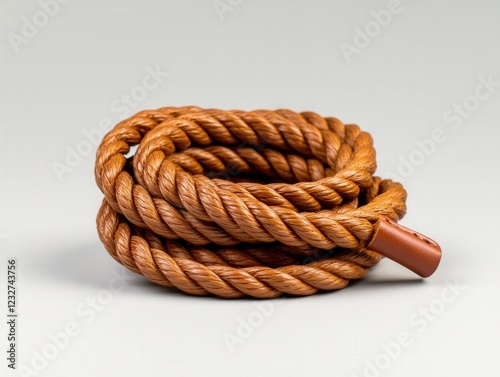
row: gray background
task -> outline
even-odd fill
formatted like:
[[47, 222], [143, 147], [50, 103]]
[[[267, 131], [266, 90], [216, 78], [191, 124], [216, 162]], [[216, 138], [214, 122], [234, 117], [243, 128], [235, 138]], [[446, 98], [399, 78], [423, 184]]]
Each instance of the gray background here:
[[[342, 42], [354, 45], [356, 29], [377, 31], [372, 11], [388, 10], [388, 1], [221, 1], [232, 9], [219, 16], [212, 1], [70, 1], [44, 18], [39, 2], [1, 1], [0, 7], [0, 230], [2, 307], [5, 302], [6, 263], [9, 256], [18, 258], [19, 328], [18, 363], [31, 368], [34, 355], [52, 342], [49, 334], [58, 334], [73, 322], [80, 331], [35, 375], [46, 376], [129, 376], [140, 375], [209, 376], [376, 376], [490, 376], [498, 374], [499, 305], [498, 300], [498, 188], [500, 87], [493, 87], [488, 99], [472, 100], [481, 78], [500, 82], [500, 2], [490, 1], [402, 1], [388, 24], [348, 61], [341, 50]], [[64, 164], [69, 149], [76, 149], [105, 117], [114, 123], [142, 109], [191, 104], [225, 109], [286, 108], [314, 111], [357, 124], [374, 136], [380, 175], [400, 174], [401, 160], [412, 158], [419, 163], [403, 181], [409, 193], [408, 214], [402, 223], [438, 240], [445, 252], [439, 271], [425, 282], [385, 259], [366, 279], [341, 291], [302, 298], [268, 301], [268, 315], [259, 314], [256, 300], [225, 300], [191, 297], [150, 284], [141, 276], [134, 276], [111, 299], [102, 291], [123, 268], [109, 257], [97, 238], [94, 221], [102, 196], [94, 184], [93, 167], [96, 146], [60, 180], [53, 170], [54, 163]], [[250, 317], [259, 320], [249, 336], [230, 350], [223, 334], [237, 335], [238, 326]], [[169, 73], [155, 89], [145, 92], [136, 88], [148, 74], [148, 67]], [[416, 141], [430, 138], [440, 128], [447, 137], [428, 155], [419, 154]], [[408, 333], [412, 341], [389, 359], [383, 345], [394, 342], [403, 331]], [[24, 18], [43, 25], [15, 49], [12, 33], [22, 37]], [[88, 300], [97, 297], [109, 299], [94, 316], [81, 314]], [[443, 117], [464, 100], [473, 110], [452, 122]], [[141, 100], [118, 112], [115, 106], [122, 96], [134, 92]], [[430, 306], [437, 315], [415, 326], [415, 313]], [[451, 282], [461, 287], [447, 304], [440, 299]], [[366, 369], [376, 361], [384, 366], [380, 372]], [[0, 336], [2, 350], [8, 346], [4, 335]]]

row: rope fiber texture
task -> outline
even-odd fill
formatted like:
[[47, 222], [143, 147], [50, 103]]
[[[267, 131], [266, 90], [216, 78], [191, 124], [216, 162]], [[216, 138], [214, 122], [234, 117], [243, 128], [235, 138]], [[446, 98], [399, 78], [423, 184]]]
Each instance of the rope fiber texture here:
[[350, 280], [362, 278], [383, 256], [366, 248], [376, 231], [377, 223], [382, 215], [398, 222], [406, 212], [406, 192], [401, 184], [374, 176], [376, 168], [375, 152], [371, 136], [356, 125], [343, 123], [336, 118], [320, 116], [312, 112], [297, 113], [290, 110], [227, 111], [194, 107], [166, 107], [141, 112], [120, 123], [105, 136], [97, 152], [95, 171], [96, 183], [105, 196], [97, 217], [98, 234], [108, 253], [127, 268], [160, 285], [177, 288], [191, 295], [214, 295], [233, 299], [247, 295], [260, 298], [273, 298], [283, 294], [310, 295], [321, 290], [337, 290], [346, 286]]

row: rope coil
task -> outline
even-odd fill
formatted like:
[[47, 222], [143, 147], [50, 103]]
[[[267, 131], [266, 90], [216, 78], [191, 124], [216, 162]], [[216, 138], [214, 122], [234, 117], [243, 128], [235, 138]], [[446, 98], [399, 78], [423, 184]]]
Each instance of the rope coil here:
[[378, 220], [384, 216], [396, 222], [404, 216], [406, 193], [401, 184], [374, 176], [376, 165], [372, 137], [354, 124], [344, 124], [336, 118], [323, 117], [311, 112], [297, 113], [289, 110], [227, 111], [194, 107], [166, 107], [141, 112], [120, 123], [105, 136], [97, 152], [95, 171], [96, 183], [105, 196], [97, 217], [98, 234], [109, 254], [122, 265], [158, 284], [179, 289], [193, 295], [215, 295], [232, 299], [246, 295], [261, 298], [273, 298], [282, 294], [309, 295], [321, 290], [342, 289], [353, 279], [360, 279], [383, 257], [367, 248], [376, 233]]

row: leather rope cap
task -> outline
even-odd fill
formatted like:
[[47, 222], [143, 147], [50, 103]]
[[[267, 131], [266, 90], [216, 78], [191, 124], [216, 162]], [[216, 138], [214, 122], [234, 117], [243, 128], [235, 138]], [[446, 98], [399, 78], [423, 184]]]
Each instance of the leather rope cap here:
[[440, 262], [442, 253], [439, 245], [434, 241], [428, 237], [396, 223], [383, 215], [378, 224], [378, 228], [371, 242], [367, 247], [376, 252], [404, 266], [424, 278], [428, 277], [434, 273]]

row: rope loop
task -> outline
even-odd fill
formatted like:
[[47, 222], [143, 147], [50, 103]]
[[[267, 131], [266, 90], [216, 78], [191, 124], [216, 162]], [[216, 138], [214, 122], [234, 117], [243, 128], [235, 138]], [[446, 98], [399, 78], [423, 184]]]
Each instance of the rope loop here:
[[378, 221], [384, 216], [396, 222], [404, 216], [406, 193], [401, 184], [374, 176], [376, 163], [372, 137], [357, 126], [310, 112], [297, 113], [290, 110], [223, 111], [190, 106], [143, 111], [120, 123], [105, 136], [97, 152], [95, 171], [96, 182], [104, 197], [97, 219], [99, 237], [112, 257], [130, 270], [143, 275], [154, 283], [177, 288], [192, 295], [214, 295], [231, 298], [247, 295], [260, 298], [273, 298], [282, 294], [309, 295], [321, 290], [335, 290], [345, 287], [351, 279], [361, 279], [382, 257], [367, 248], [375, 233]]

